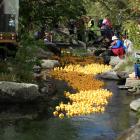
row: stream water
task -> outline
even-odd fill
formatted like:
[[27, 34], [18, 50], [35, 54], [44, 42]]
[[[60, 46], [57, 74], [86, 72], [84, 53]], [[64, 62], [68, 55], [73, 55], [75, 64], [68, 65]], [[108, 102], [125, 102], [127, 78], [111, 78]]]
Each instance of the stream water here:
[[127, 91], [118, 89], [116, 81], [105, 81], [106, 85], [106, 88], [112, 91], [113, 95], [107, 107], [105, 112], [101, 114], [93, 114], [85, 116], [76, 117], [68, 119], [68, 118], [61, 120], [57, 118], [44, 119], [36, 120], [26, 120], [24, 119], [15, 121], [14, 123], [12, 122], [6, 123], [0, 123], [0, 140], [115, 140], [118, 135], [126, 129], [130, 127], [136, 123], [137, 121], [135, 113], [130, 110], [129, 108], [129, 104], [135, 97], [127, 94]]

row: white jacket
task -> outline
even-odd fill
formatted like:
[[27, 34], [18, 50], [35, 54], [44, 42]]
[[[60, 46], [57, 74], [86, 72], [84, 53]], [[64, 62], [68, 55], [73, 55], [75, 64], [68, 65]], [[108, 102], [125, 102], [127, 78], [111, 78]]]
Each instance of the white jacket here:
[[128, 54], [129, 53], [132, 53], [133, 49], [133, 44], [129, 39], [125, 39], [124, 41], [124, 45], [127, 49]]

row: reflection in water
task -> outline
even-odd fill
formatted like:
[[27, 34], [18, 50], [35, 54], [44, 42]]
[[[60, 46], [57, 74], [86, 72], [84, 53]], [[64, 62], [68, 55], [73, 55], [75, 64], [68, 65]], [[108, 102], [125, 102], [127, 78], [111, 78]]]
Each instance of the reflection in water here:
[[117, 82], [111, 81], [107, 81], [106, 88], [111, 90], [113, 92], [113, 96], [110, 100], [110, 102], [106, 109], [106, 112], [102, 114], [93, 114], [86, 116], [76, 117], [69, 119], [59, 120], [61, 119], [54, 118], [43, 120], [33, 120], [35, 121], [23, 120], [17, 121], [8, 125], [2, 125], [1, 123], [0, 130], [0, 140], [114, 140], [117, 136], [119, 134], [124, 130], [136, 123], [136, 119], [134, 114], [129, 110], [129, 104], [130, 102], [134, 97], [126, 95], [126, 91], [121, 91], [117, 88], [116, 83]]
[[1, 132], [0, 140], [60, 140], [75, 140], [76, 138], [76, 130], [72, 125], [70, 120], [67, 120], [51, 119], [47, 121], [42, 120], [44, 121], [20, 121], [13, 125], [10, 125], [5, 128], [4, 129], [2, 133]]

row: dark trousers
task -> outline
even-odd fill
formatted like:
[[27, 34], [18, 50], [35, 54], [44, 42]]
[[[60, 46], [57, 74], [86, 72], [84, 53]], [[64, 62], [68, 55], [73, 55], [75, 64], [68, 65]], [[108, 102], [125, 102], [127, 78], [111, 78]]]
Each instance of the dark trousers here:
[[135, 75], [136, 79], [137, 77], [140, 78], [140, 64], [134, 64]]

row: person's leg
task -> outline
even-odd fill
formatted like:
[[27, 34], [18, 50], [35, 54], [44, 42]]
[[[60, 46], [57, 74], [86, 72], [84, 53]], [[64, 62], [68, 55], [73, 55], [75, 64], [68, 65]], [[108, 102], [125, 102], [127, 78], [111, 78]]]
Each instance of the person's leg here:
[[134, 64], [135, 77], [136, 79], [138, 76], [138, 65], [136, 64]]
[[115, 48], [111, 49], [111, 53], [112, 55], [110, 56], [119, 56], [119, 52], [117, 48], [113, 49]]
[[123, 58], [125, 53], [123, 48], [122, 47], [118, 49], [118, 54], [121, 59]]

